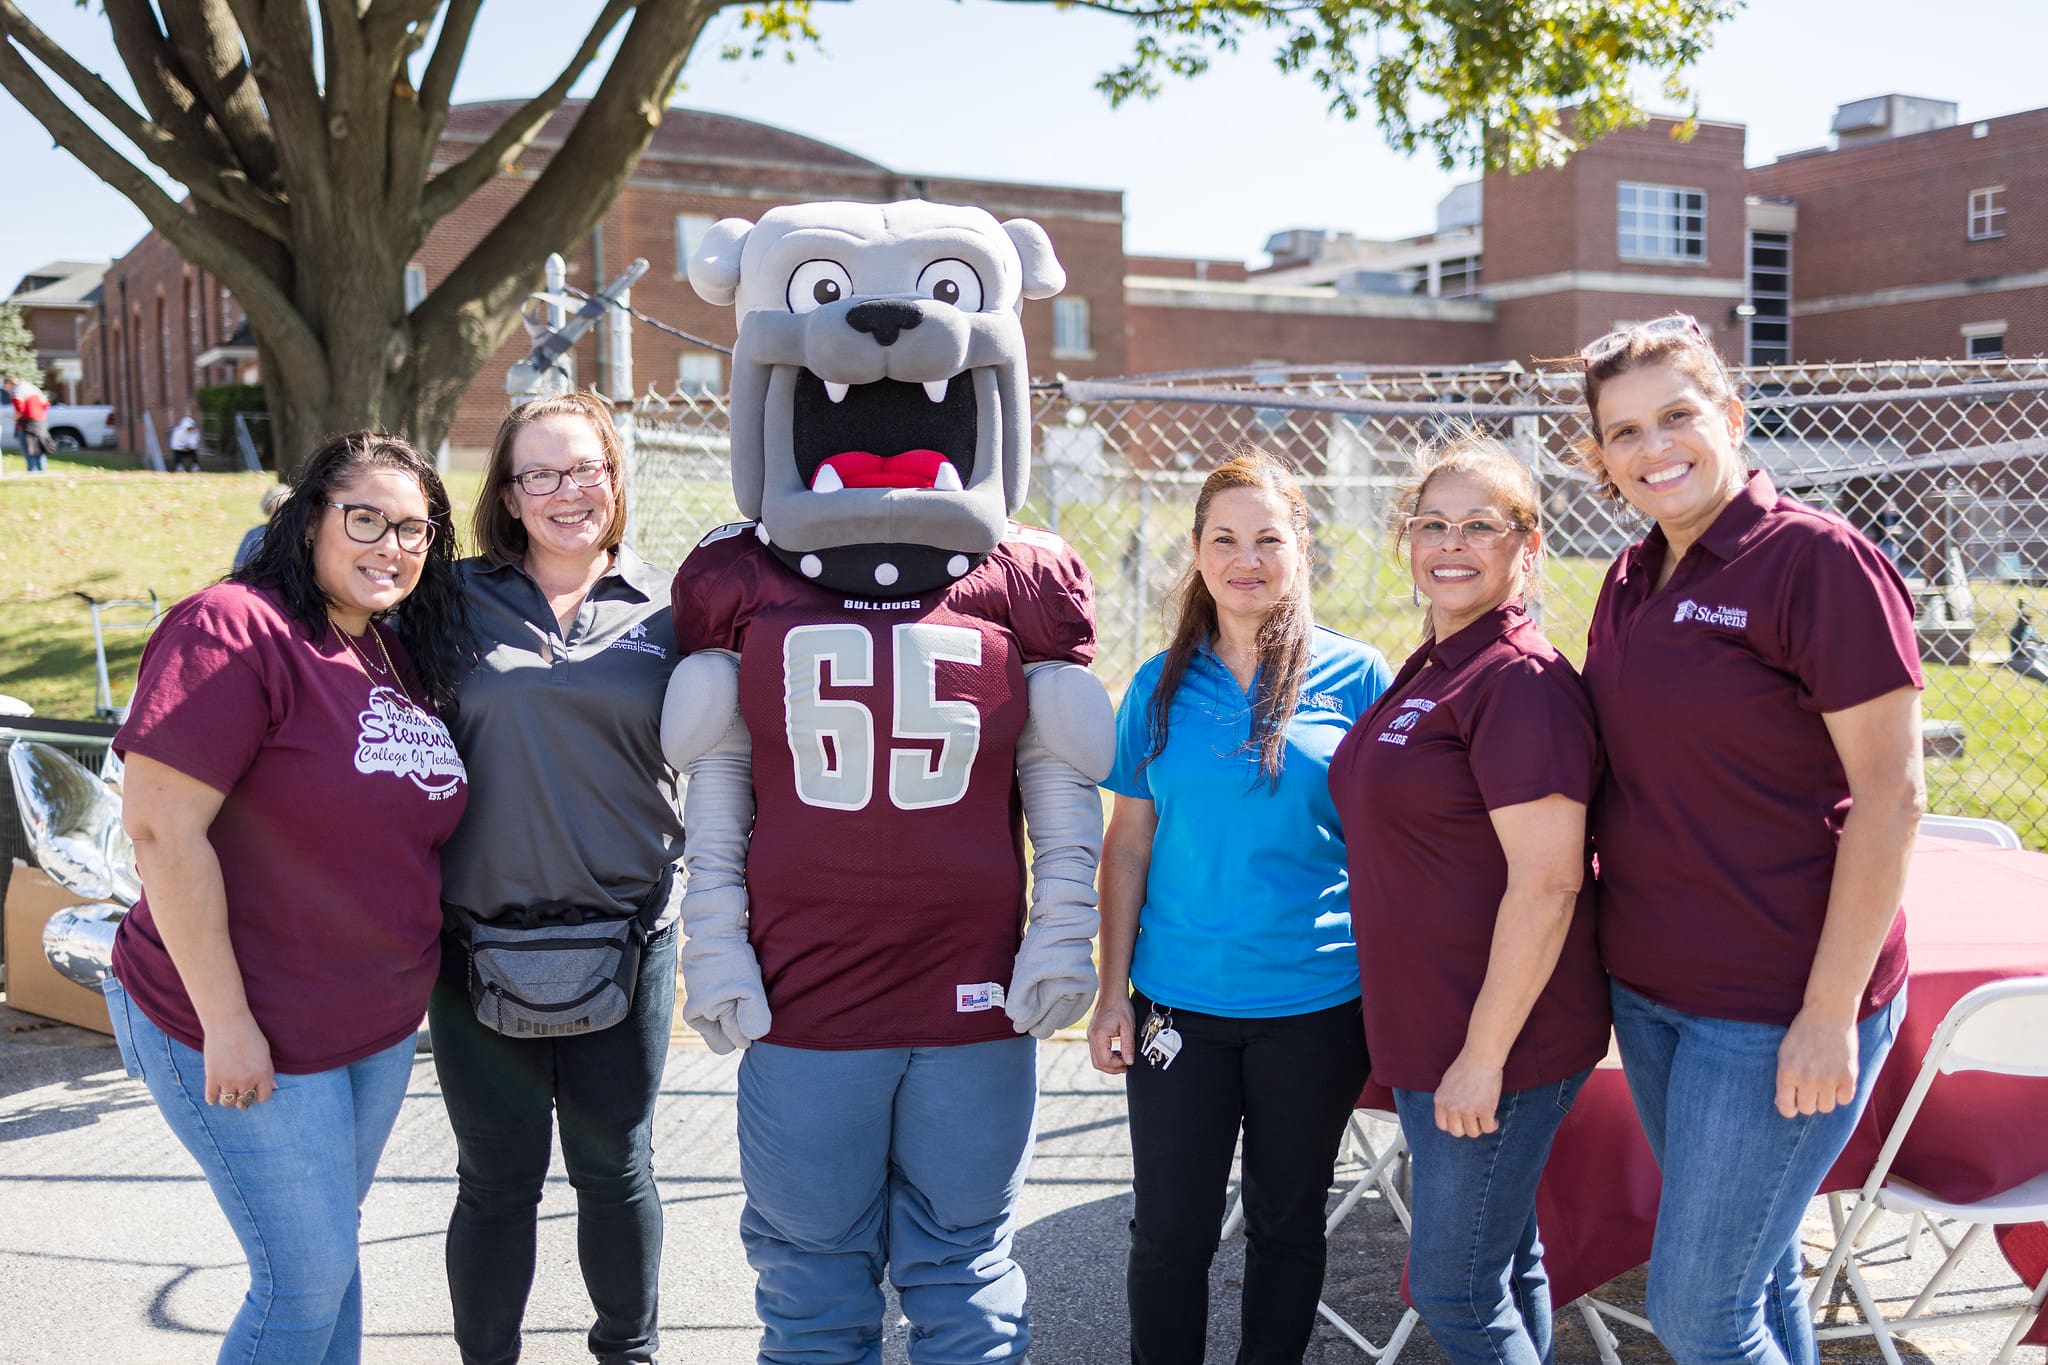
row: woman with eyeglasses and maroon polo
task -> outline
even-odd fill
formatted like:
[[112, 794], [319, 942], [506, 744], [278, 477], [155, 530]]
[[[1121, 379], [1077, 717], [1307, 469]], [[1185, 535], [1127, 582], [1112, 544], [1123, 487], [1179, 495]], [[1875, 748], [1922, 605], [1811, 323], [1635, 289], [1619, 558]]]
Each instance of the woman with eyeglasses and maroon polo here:
[[[675, 656], [667, 580], [623, 543], [627, 522], [623, 451], [606, 402], [582, 392], [527, 402], [505, 418], [494, 440], [473, 521], [478, 556], [458, 564], [479, 665], [461, 680], [451, 730], [475, 781], [472, 804], [442, 855], [447, 932], [430, 1014], [436, 1067], [458, 1148], [459, 1187], [445, 1246], [456, 1342], [465, 1365], [507, 1365], [520, 1357], [522, 1317], [535, 1273], [537, 1216], [556, 1126], [577, 1204], [579, 1265], [596, 1315], [586, 1345], [600, 1362], [652, 1361], [656, 1351], [662, 1212], [652, 1170], [651, 1129], [675, 1000], [679, 891], [673, 865], [683, 850], [674, 774], [663, 761], [658, 726]], [[551, 966], [498, 980], [506, 964], [539, 964], [547, 952]], [[608, 1000], [624, 1010], [612, 1023], [592, 1008]], [[527, 978], [553, 992], [535, 997]]]
[[125, 1068], [145, 1082], [173, 1132], [198, 1163], [250, 1263], [250, 1287], [220, 1347], [223, 1362], [354, 1362], [360, 1358], [362, 1290], [357, 1254], [358, 1213], [411, 1078], [416, 1033], [438, 965], [440, 850], [463, 812], [467, 775], [436, 710], [450, 702], [464, 649], [448, 501], [431, 462], [401, 440], [365, 432], [336, 438], [310, 456], [269, 524], [260, 550], [227, 580], [194, 594], [168, 611], [145, 647], [134, 702], [113, 746], [126, 757], [122, 820], [134, 843], [144, 896], [118, 928], [105, 996]]
[[1809, 1201], [1852, 1132], [1903, 1012], [1906, 958], [1900, 899], [1923, 798], [1918, 654], [1909, 593], [1893, 565], [1840, 517], [1785, 496], [1742, 458], [1743, 408], [1721, 359], [1693, 319], [1679, 314], [1605, 336], [1580, 352], [1591, 431], [1585, 460], [1603, 489], [1655, 523], [1610, 569], [1591, 620], [1585, 670], [1609, 764], [1594, 806], [1599, 944], [1612, 981], [1614, 1027], [1631, 1090], [1664, 1179], [1647, 1298], [1657, 1335], [1679, 1362], [1813, 1363], [1818, 1356], [1801, 1281], [1799, 1226]]
[[1594, 940], [1586, 814], [1598, 776], [1599, 750], [1590, 704], [1577, 675], [1526, 613], [1542, 546], [1537, 486], [1528, 468], [1495, 441], [1468, 433], [1425, 455], [1420, 472], [1396, 500], [1397, 543], [1405, 539], [1415, 588], [1428, 605], [1423, 642], [1335, 753], [1329, 782], [1346, 834], [1353, 918], [1375, 1080], [1391, 1086], [1413, 1161], [1409, 1296], [1441, 1348], [1460, 1365], [1541, 1365], [1552, 1360], [1551, 1308], [1535, 1212], [1536, 1189], [1556, 1131], [1609, 1040], [1608, 987]]

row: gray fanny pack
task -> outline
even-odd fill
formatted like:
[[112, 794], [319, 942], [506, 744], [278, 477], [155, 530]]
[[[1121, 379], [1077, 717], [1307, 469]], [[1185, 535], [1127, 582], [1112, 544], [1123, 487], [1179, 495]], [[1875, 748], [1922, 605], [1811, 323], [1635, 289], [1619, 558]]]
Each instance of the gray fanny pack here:
[[667, 900], [672, 868], [632, 916], [598, 915], [566, 907], [531, 907], [487, 921], [457, 909], [467, 949], [469, 994], [476, 1017], [488, 1029], [515, 1038], [560, 1038], [607, 1029], [625, 1018], [631, 1009], [649, 927]]

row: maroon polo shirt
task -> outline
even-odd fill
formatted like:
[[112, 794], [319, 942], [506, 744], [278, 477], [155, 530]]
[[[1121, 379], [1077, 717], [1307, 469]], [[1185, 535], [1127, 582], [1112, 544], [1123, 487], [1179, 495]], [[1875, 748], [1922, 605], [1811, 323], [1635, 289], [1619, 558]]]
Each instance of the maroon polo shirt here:
[[[1594, 792], [1600, 760], [1592, 709], [1576, 673], [1514, 602], [1441, 641], [1427, 642], [1408, 659], [1391, 687], [1349, 733], [1334, 755], [1329, 781], [1345, 833], [1367, 1037], [1375, 1080], [1407, 1090], [1434, 1091], [1462, 1048], [1471, 1012], [1486, 976], [1508, 866], [1488, 812], [1558, 794], [1586, 804]], [[1559, 961], [1507, 1058], [1502, 1085], [1508, 1092], [1557, 1081], [1595, 1064], [1606, 1052], [1610, 1022], [1607, 982], [1596, 947], [1590, 869]]]
[[[1668, 547], [1660, 530], [1626, 551], [1607, 575], [1591, 621], [1585, 670], [1609, 764], [1592, 815], [1599, 861], [1598, 932], [1607, 969], [1621, 984], [1666, 1007], [1709, 1017], [1788, 1025], [1799, 1012], [1828, 907], [1837, 844], [1851, 795], [1823, 717], [1922, 682], [1909, 593], [1893, 565], [1840, 517], [1780, 496], [1765, 473], [1756, 472], [1680, 562], [1665, 588], [1651, 590]], [[1903, 917], [1894, 920], [1863, 996], [1864, 1016], [1891, 1000], [1906, 979]]]

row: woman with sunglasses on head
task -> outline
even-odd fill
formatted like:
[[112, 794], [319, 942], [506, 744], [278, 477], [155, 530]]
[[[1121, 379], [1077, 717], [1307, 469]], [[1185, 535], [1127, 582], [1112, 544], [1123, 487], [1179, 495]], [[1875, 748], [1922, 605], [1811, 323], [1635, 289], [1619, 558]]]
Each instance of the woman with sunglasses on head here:
[[1101, 860], [1100, 992], [1088, 1032], [1096, 1069], [1126, 1076], [1136, 1199], [1127, 1282], [1133, 1362], [1178, 1365], [1204, 1359], [1209, 1276], [1240, 1127], [1247, 1243], [1238, 1356], [1243, 1365], [1300, 1362], [1310, 1339], [1325, 1269], [1324, 1207], [1340, 1140], [1368, 1072], [1341, 833], [1327, 783], [1329, 759], [1345, 733], [1385, 688], [1389, 669], [1375, 649], [1313, 624], [1308, 595], [1314, 549], [1305, 501], [1286, 466], [1254, 447], [1240, 447], [1205, 480], [1194, 508], [1191, 563], [1179, 589], [1171, 646], [1141, 666], [1118, 711], [1115, 767], [1104, 785], [1117, 794]]
[[1590, 705], [1577, 675], [1526, 614], [1542, 545], [1537, 485], [1528, 468], [1494, 440], [1466, 433], [1430, 455], [1396, 502], [1397, 541], [1406, 540], [1412, 581], [1428, 606], [1423, 642], [1335, 754], [1329, 783], [1346, 831], [1353, 915], [1375, 1079], [1392, 1087], [1413, 1162], [1409, 1297], [1450, 1359], [1476, 1365], [1538, 1365], [1552, 1360], [1551, 1304], [1536, 1220], [1536, 1191], [1553, 1137], [1609, 1039], [1608, 987], [1594, 939], [1586, 813], [1598, 775], [1599, 749]]
[[1818, 1356], [1801, 1282], [1799, 1226], [1809, 1201], [1853, 1129], [1903, 1013], [1906, 958], [1900, 899], [1923, 798], [1918, 688], [1922, 686], [1910, 595], [1892, 564], [1840, 517], [1784, 496], [1742, 457], [1743, 407], [1718, 356], [1693, 319], [1677, 315], [1605, 336], [1580, 353], [1591, 432], [1584, 457], [1603, 489], [1655, 523], [1610, 569], [1591, 620], [1585, 670], [1609, 764], [1594, 806], [1599, 944], [1612, 982], [1614, 1027], [1631, 1090], [1664, 1179], [1647, 1299], [1658, 1336], [1679, 1362], [1812, 1363]]
[[417, 1029], [438, 964], [440, 849], [462, 815], [467, 775], [436, 710], [450, 703], [464, 648], [448, 501], [431, 462], [396, 437], [355, 432], [311, 454], [249, 563], [169, 610], [146, 645], [131, 711], [113, 746], [126, 757], [122, 820], [133, 841], [145, 895], [117, 930], [106, 997], [126, 1069], [144, 1080], [174, 1133], [198, 1162], [250, 1263], [250, 1288], [220, 1347], [221, 1361], [345, 1365], [360, 1359], [362, 1294], [357, 1255], [358, 1214], [411, 1076]]
[[[458, 1147], [459, 1188], [445, 1247], [457, 1345], [465, 1365], [507, 1365], [520, 1357], [521, 1324], [536, 1265], [536, 1220], [556, 1125], [577, 1203], [579, 1264], [596, 1316], [586, 1344], [600, 1362], [655, 1359], [662, 1215], [652, 1170], [651, 1124], [669, 1039], [677, 970], [675, 862], [683, 844], [673, 773], [662, 760], [658, 726], [674, 657], [667, 575], [655, 572], [622, 541], [628, 524], [621, 445], [604, 399], [582, 392], [527, 402], [506, 417], [494, 440], [473, 521], [479, 556], [458, 564], [480, 664], [461, 680], [452, 732], [476, 783], [468, 813], [443, 853], [447, 930], [430, 1015], [436, 1067]], [[533, 977], [553, 977], [553, 995], [533, 1000], [518, 979], [493, 976], [509, 962], [534, 965]], [[608, 999], [624, 1014], [606, 1024], [591, 1005]]]

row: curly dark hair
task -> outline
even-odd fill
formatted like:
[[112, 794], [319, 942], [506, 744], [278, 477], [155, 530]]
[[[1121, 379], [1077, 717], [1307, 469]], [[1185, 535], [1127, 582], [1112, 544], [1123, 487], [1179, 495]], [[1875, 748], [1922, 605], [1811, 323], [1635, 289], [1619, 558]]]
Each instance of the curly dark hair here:
[[334, 438], [311, 454], [293, 481], [290, 495], [273, 511], [256, 554], [229, 576], [229, 581], [271, 586], [282, 595], [286, 612], [313, 640], [329, 629], [328, 599], [316, 581], [311, 546], [317, 519], [341, 490], [373, 469], [391, 469], [413, 476], [423, 491], [435, 529], [417, 584], [394, 615], [397, 632], [408, 650], [427, 702], [445, 713], [454, 706], [457, 682], [475, 660], [455, 570], [456, 536], [449, 499], [432, 461], [403, 439], [382, 433], [360, 430]]

